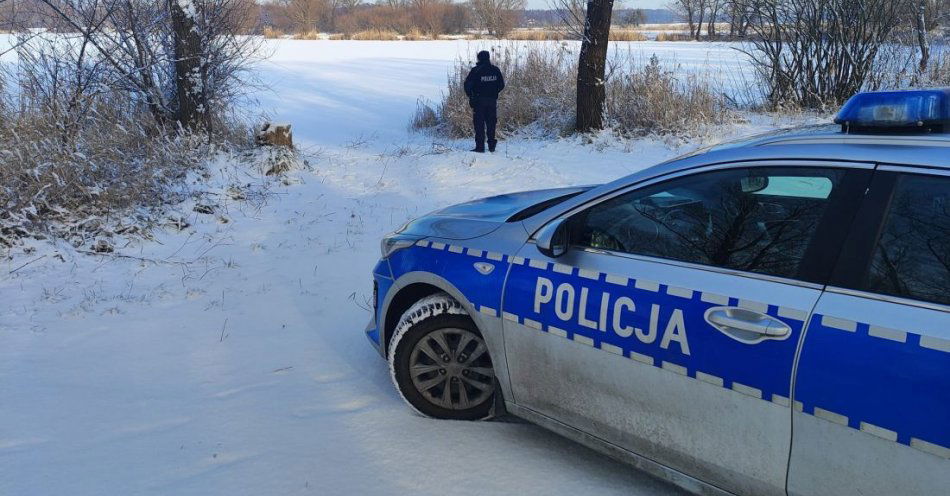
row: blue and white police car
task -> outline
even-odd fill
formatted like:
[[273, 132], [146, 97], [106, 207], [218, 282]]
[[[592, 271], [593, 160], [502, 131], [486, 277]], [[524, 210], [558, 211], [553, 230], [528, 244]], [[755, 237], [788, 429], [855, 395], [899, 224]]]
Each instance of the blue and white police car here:
[[859, 93], [841, 109], [835, 124], [780, 132], [718, 147], [661, 164], [607, 184], [502, 195], [446, 208], [412, 222], [382, 240], [382, 257], [375, 269], [375, 313], [366, 334], [389, 362], [394, 383], [409, 405], [423, 415], [448, 419], [483, 419], [505, 412], [541, 425], [698, 493], [750, 495], [950, 495], [950, 90]]

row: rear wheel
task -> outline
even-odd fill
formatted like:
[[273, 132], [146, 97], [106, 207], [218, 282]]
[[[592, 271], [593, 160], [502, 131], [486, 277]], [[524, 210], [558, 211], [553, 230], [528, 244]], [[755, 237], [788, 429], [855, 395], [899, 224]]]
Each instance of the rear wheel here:
[[444, 419], [472, 420], [485, 418], [491, 414], [495, 384], [494, 372], [486, 344], [471, 319], [463, 313], [457, 313], [462, 307], [446, 295], [441, 295], [441, 301], [423, 303], [421, 312], [419, 303], [406, 312], [393, 338], [389, 355], [392, 378], [401, 395], [415, 410], [424, 415]]

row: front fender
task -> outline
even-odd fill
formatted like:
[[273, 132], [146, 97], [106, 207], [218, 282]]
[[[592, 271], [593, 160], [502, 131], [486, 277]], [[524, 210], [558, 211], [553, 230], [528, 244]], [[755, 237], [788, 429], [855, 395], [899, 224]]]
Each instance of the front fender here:
[[401, 311], [393, 308], [393, 302], [400, 292], [413, 285], [422, 284], [433, 287], [446, 293], [460, 303], [467, 313], [472, 319], [485, 340], [493, 365], [495, 374], [502, 389], [503, 397], [510, 398], [510, 384], [506, 365], [507, 361], [505, 354], [502, 319], [499, 311], [491, 315], [478, 309], [452, 282], [438, 275], [428, 272], [415, 271], [407, 272], [396, 279], [385, 295], [380, 312], [380, 328], [381, 349], [386, 350], [395, 327], [387, 325], [391, 311]]

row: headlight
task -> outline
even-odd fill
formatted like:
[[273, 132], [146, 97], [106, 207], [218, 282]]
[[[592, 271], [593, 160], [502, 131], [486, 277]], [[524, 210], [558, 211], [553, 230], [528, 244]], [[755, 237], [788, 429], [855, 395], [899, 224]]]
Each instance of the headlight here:
[[395, 252], [402, 249], [410, 247], [422, 237], [410, 237], [397, 234], [389, 234], [381, 240], [381, 257], [385, 259]]

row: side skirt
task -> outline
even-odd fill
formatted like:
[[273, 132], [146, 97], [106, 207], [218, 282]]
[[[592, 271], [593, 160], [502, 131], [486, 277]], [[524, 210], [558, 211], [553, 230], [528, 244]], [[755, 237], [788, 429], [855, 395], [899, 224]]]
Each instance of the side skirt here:
[[630, 465], [641, 471], [668, 482], [691, 493], [703, 496], [736, 496], [731, 493], [654, 461], [598, 438], [546, 416], [508, 401], [505, 401], [507, 412], [571, 440], [579, 443], [617, 460]]

